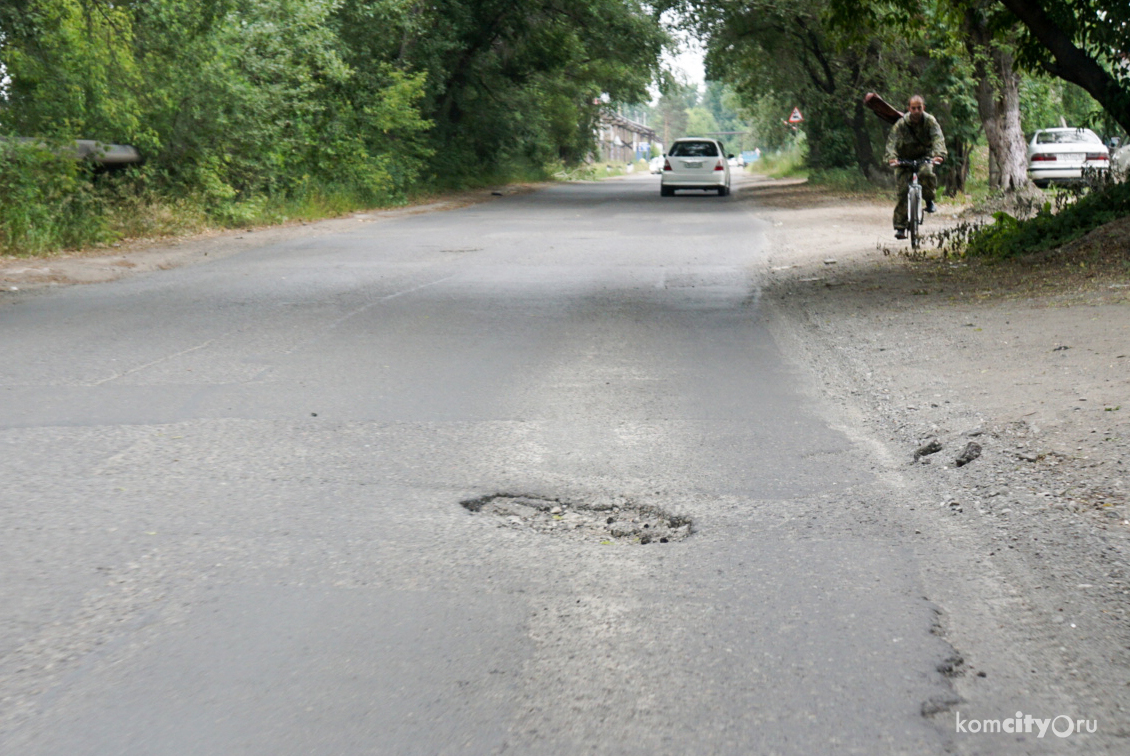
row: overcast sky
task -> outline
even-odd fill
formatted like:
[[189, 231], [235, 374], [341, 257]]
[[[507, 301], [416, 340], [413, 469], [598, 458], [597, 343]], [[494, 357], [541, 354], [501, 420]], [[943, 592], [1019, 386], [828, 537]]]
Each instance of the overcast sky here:
[[674, 58], [668, 57], [667, 61], [674, 69], [683, 71], [690, 82], [698, 85], [700, 89], [704, 88], [705, 77], [703, 52], [696, 43], [684, 43], [682, 52]]
[[[664, 65], [677, 72], [682, 71], [688, 81], [698, 86], [700, 91], [705, 91], [704, 53], [696, 43], [684, 39], [681, 52], [674, 56], [665, 53], [663, 60]], [[653, 88], [651, 92], [653, 105], [658, 101], [659, 97], [658, 89]]]

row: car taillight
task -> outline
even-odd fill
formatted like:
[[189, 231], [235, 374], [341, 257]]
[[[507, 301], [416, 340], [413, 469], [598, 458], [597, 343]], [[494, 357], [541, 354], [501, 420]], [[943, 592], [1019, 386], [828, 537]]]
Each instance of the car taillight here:
[[1088, 153], [1086, 156], [1086, 160], [1092, 160], [1105, 161], [1109, 160], [1109, 155], [1102, 153]]
[[667, 159], [665, 159], [664, 162], [664, 166], [663, 170], [666, 171], [672, 171], [672, 167]]
[[1057, 160], [1057, 156], [1053, 154], [1037, 154], [1032, 156], [1031, 160], [1032, 162], [1047, 161], [1053, 161]]
[[724, 166], [722, 158], [721, 160], [720, 158], [714, 170], [716, 171], [720, 171], [724, 170]]

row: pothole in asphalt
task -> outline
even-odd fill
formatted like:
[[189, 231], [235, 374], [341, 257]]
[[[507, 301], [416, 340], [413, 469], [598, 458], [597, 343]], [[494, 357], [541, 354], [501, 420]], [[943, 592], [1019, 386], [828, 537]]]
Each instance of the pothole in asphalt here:
[[589, 502], [576, 502], [540, 497], [499, 493], [462, 501], [461, 505], [471, 513], [497, 518], [499, 526], [586, 541], [609, 543], [617, 541], [638, 544], [667, 543], [685, 540], [693, 531], [693, 521], [688, 517], [670, 514], [650, 505], [638, 505], [623, 497], [615, 497]]

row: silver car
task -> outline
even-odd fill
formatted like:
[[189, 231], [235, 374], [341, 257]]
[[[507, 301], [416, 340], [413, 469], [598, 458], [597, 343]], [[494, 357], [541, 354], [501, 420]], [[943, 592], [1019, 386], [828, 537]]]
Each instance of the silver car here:
[[661, 181], [661, 196], [673, 196], [676, 190], [685, 189], [716, 191], [720, 197], [730, 194], [731, 179], [728, 158], [721, 142], [710, 138], [691, 137], [675, 140], [665, 157]]
[[1037, 186], [1043, 188], [1052, 183], [1076, 183], [1082, 180], [1085, 168], [1108, 170], [1110, 165], [1109, 151], [1100, 138], [1088, 128], [1052, 128], [1036, 131], [1028, 145], [1028, 175]]

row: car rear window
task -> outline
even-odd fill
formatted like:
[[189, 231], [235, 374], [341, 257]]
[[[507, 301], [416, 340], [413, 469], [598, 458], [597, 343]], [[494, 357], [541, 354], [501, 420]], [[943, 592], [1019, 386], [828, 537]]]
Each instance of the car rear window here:
[[1061, 131], [1057, 132], [1042, 132], [1037, 135], [1037, 144], [1078, 143], [1085, 143], [1102, 144], [1101, 140], [1093, 133], [1089, 131]]
[[676, 157], [718, 157], [718, 147], [714, 142], [706, 141], [688, 141], [686, 142], [677, 142], [671, 149], [670, 155]]

